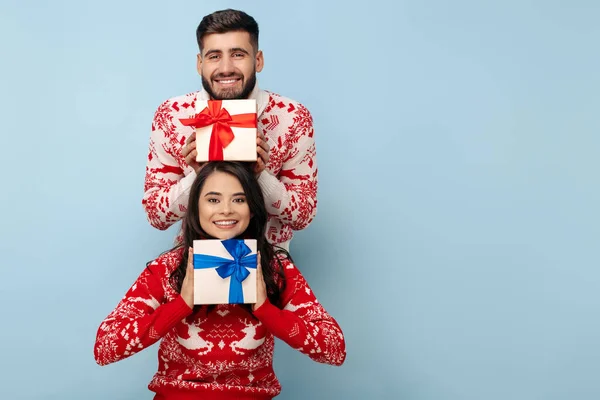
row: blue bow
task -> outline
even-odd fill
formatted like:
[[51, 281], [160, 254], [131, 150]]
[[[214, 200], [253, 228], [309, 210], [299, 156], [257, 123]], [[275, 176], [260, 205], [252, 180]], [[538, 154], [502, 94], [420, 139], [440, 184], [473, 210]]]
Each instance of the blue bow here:
[[200, 269], [215, 268], [221, 278], [231, 277], [229, 295], [229, 304], [243, 304], [244, 302], [242, 287], [242, 282], [247, 278], [250, 273], [246, 268], [251, 268], [256, 269], [257, 259], [257, 254], [251, 254], [251, 249], [245, 244], [243, 240], [233, 239], [220, 241], [233, 258], [233, 260], [220, 257], [202, 254], [194, 254], [193, 259], [194, 269]]

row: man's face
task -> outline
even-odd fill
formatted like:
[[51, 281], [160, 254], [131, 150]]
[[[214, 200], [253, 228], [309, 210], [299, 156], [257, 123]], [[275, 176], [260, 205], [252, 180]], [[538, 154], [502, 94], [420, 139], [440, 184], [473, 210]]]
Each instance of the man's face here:
[[263, 58], [262, 51], [255, 52], [250, 40], [249, 33], [242, 31], [234, 31], [225, 33], [215, 33], [207, 35], [203, 38], [203, 51], [197, 58], [197, 69], [202, 78], [202, 85], [212, 99], [218, 100], [237, 99], [247, 99], [256, 84], [256, 73], [261, 71], [263, 67]]

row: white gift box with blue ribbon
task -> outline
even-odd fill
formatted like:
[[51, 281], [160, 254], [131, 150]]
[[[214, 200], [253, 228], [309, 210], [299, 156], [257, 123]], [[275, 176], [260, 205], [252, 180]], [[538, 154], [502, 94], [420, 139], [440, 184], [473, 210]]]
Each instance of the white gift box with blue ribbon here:
[[253, 239], [241, 239], [211, 240], [195, 240], [193, 244], [194, 260], [194, 304], [198, 305], [219, 304], [256, 304], [257, 286], [256, 268], [257, 264], [257, 241]]

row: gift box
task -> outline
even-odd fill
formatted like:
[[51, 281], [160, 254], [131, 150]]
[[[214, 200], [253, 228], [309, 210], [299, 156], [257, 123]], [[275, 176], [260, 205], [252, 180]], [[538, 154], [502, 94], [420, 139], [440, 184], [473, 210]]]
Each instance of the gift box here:
[[256, 273], [257, 261], [257, 241], [253, 239], [229, 239], [227, 240], [194, 240], [193, 245], [194, 285], [194, 304], [243, 304], [256, 303], [257, 289], [257, 277]]
[[248, 161], [255, 162], [257, 158], [256, 146], [257, 128], [257, 105], [255, 99], [245, 100], [196, 100], [195, 109], [196, 114], [190, 118], [180, 120], [183, 125], [196, 127], [196, 138], [197, 162], [203, 162], [219, 160], [240, 161]]

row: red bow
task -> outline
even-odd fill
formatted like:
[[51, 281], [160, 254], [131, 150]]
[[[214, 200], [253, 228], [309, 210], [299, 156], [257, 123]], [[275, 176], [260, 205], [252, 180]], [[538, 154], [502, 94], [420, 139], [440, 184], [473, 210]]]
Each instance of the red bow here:
[[217, 160], [223, 160], [223, 149], [227, 147], [234, 139], [234, 135], [231, 127], [257, 128], [257, 117], [256, 113], [230, 115], [228, 111], [222, 107], [222, 100], [209, 100], [206, 108], [191, 118], [184, 119], [180, 119], [181, 123], [186, 126], [191, 126], [197, 128], [207, 127], [213, 125], [209, 146], [209, 155], [208, 159], [212, 161]]

